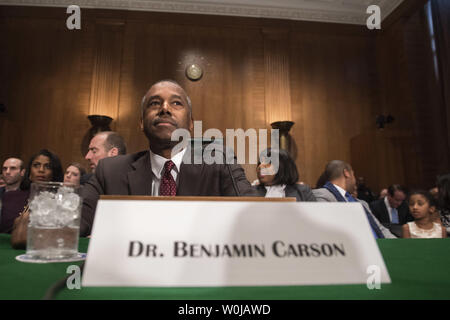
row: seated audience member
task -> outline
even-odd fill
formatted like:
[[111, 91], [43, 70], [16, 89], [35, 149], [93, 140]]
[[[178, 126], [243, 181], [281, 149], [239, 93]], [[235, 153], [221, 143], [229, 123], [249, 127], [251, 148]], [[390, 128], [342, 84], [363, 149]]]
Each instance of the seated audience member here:
[[91, 171], [94, 173], [99, 161], [100, 160], [109, 157], [113, 157], [119, 155], [126, 155], [126, 145], [124, 139], [116, 132], [110, 131], [98, 132], [91, 140], [89, 147], [88, 152], [85, 157], [86, 160], [88, 160]]
[[[298, 184], [299, 176], [296, 164], [287, 151], [281, 149], [276, 151], [270, 148], [263, 152], [260, 158], [261, 162], [258, 163], [257, 172], [257, 176], [260, 183], [258, 186], [254, 187], [260, 196], [271, 197], [295, 197], [299, 201], [316, 201], [311, 189], [307, 186], [303, 184]], [[269, 158], [279, 155], [279, 167], [276, 174]], [[264, 157], [265, 153], [269, 157]]]
[[193, 130], [193, 122], [191, 101], [184, 89], [177, 83], [172, 80], [162, 80], [152, 85], [141, 101], [140, 126], [149, 143], [149, 149], [137, 153], [105, 158], [99, 161], [95, 169], [95, 175], [82, 187], [83, 208], [80, 229], [80, 236], [86, 236], [90, 235], [98, 199], [101, 194], [124, 195], [181, 196], [256, 196], [256, 193], [249, 183], [241, 166], [237, 164], [208, 164], [204, 162], [194, 165], [192, 148], [188, 145], [181, 150], [175, 148], [180, 141], [172, 141], [172, 133], [177, 129]]
[[0, 233], [10, 233], [13, 225], [14, 219], [19, 216], [19, 213], [23, 210], [24, 204], [28, 198], [28, 191], [20, 189], [21, 183], [25, 174], [24, 164], [22, 160], [17, 158], [9, 158], [4, 161], [2, 168], [2, 176], [5, 182], [5, 186], [0, 189]]
[[429, 192], [433, 198], [437, 201], [438, 201], [439, 197], [439, 192], [438, 187], [434, 187], [430, 189]]
[[388, 195], [388, 190], [389, 189], [385, 188], [381, 190], [379, 195], [378, 198], [378, 199], [382, 199]]
[[64, 175], [64, 183], [76, 187], [76, 188], [80, 186], [80, 182], [81, 178], [86, 172], [86, 171], [80, 164], [76, 162], [72, 162], [67, 168]]
[[327, 177], [328, 181], [324, 184], [323, 188], [313, 190], [314, 195], [319, 202], [357, 202], [361, 203], [375, 238], [397, 238], [389, 230], [382, 226], [374, 216], [365, 202], [362, 202], [354, 198], [351, 194], [356, 189], [356, 180], [351, 166], [346, 162], [339, 160], [332, 160], [327, 164], [323, 175]]
[[[56, 182], [63, 182], [63, 172], [60, 160], [56, 155], [44, 148], [31, 158], [27, 166], [25, 176], [21, 186], [25, 190], [29, 190], [32, 182], [47, 182], [51, 181]], [[29, 212], [27, 202], [22, 204], [22, 208], [25, 206], [24, 210], [20, 214], [14, 221], [11, 238], [12, 247], [18, 249], [25, 248], [27, 236], [27, 228], [29, 220]]]
[[414, 221], [403, 224], [403, 238], [446, 238], [447, 234], [446, 229], [439, 223], [433, 222], [432, 215], [436, 210], [436, 206], [433, 198], [427, 191], [415, 191], [410, 194], [408, 201], [409, 209], [414, 219]]
[[381, 223], [389, 228], [392, 225], [402, 225], [408, 222], [413, 220], [413, 218], [409, 212], [407, 203], [405, 201], [407, 193], [406, 189], [398, 184], [393, 185], [389, 186], [387, 195], [385, 198], [374, 201], [375, 202], [370, 203], [370, 207], [373, 213]]
[[358, 199], [366, 201], [368, 203], [370, 203], [376, 199], [373, 193], [369, 187], [366, 184], [364, 177], [358, 177], [357, 188]]
[[439, 214], [442, 225], [446, 228], [448, 236], [450, 233], [450, 174], [446, 174], [439, 177], [437, 182], [438, 192], [438, 200]]
[[91, 140], [89, 146], [88, 151], [85, 157], [89, 164], [92, 173], [83, 174], [80, 180], [80, 184], [83, 185], [91, 178], [98, 164], [99, 160], [109, 157], [113, 157], [119, 155], [126, 155], [126, 145], [124, 139], [117, 132], [111, 131], [104, 131], [96, 134]]

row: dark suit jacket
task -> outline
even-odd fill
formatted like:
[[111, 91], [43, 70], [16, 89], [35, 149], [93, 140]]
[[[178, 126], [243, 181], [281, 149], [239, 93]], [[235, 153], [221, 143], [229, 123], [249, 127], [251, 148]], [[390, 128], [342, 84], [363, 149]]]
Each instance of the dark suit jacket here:
[[[370, 203], [370, 207], [373, 213], [381, 223], [388, 227], [391, 223], [390, 218], [387, 207], [384, 202], [384, 198], [377, 200]], [[399, 224], [402, 225], [410, 221], [414, 220], [410, 213], [406, 202], [403, 202], [397, 209], [399, 217]]]
[[[297, 184], [293, 184], [295, 185], [286, 185], [285, 192], [285, 196], [288, 197], [295, 197], [297, 201], [311, 201], [315, 202], [316, 200], [315, 196], [314, 196], [310, 187], [305, 185]], [[254, 187], [258, 194], [258, 195], [263, 197], [265, 196], [267, 191], [265, 187], [263, 185], [259, 185]]]
[[[100, 160], [96, 168], [94, 176], [83, 186], [81, 193], [83, 200], [83, 205], [80, 229], [80, 236], [86, 236], [91, 233], [97, 202], [100, 195], [151, 195], [152, 175], [149, 151], [143, 151], [138, 153], [107, 158]], [[177, 196], [236, 196], [227, 166], [223, 164], [187, 164], [185, 160], [191, 154], [188, 148], [181, 164], [178, 179]], [[236, 164], [230, 164], [232, 173], [241, 196], [258, 196], [246, 178], [245, 173], [241, 166]]]

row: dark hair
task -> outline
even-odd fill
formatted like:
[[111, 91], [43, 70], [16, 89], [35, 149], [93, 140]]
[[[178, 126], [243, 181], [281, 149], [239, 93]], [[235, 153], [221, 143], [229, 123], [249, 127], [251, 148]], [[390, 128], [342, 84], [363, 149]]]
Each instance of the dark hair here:
[[21, 190], [26, 190], [30, 189], [31, 181], [29, 178], [31, 167], [33, 162], [38, 156], [42, 155], [48, 157], [50, 161], [50, 168], [52, 172], [52, 176], [51, 181], [58, 182], [63, 182], [64, 175], [61, 163], [57, 155], [53, 153], [46, 149], [42, 149], [36, 154], [31, 157], [28, 163], [26, 170], [25, 176], [21, 184]]
[[68, 167], [73, 166], [75, 167], [79, 170], [80, 174], [80, 178], [81, 180], [81, 176], [85, 174], [86, 173], [86, 169], [79, 163], [77, 162], [73, 162], [69, 164], [66, 169], [66, 171]]
[[316, 187], [314, 188], [318, 189], [321, 188], [325, 185], [327, 181], [329, 181], [326, 170], [319, 176], [319, 177], [316, 183]]
[[392, 197], [394, 196], [395, 192], [396, 191], [400, 191], [404, 193], [406, 196], [408, 193], [408, 192], [406, 188], [398, 184], [393, 184], [388, 187], [388, 194]]
[[425, 190], [413, 190], [408, 196], [407, 200], [408, 204], [410, 199], [413, 195], [422, 195], [428, 202], [430, 206], [437, 206], [435, 198], [431, 195], [431, 193]]
[[264, 159], [267, 155], [267, 157], [279, 156], [279, 167], [277, 172], [275, 175], [273, 183], [275, 185], [285, 184], [288, 185], [296, 184], [299, 180], [299, 176], [297, 168], [295, 163], [293, 159], [288, 152], [282, 149], [277, 150], [269, 148], [264, 151], [260, 154], [260, 159]]
[[450, 174], [445, 174], [440, 176], [439, 176], [437, 180], [438, 194], [438, 200], [439, 208], [444, 211], [450, 211]]
[[351, 171], [352, 169], [351, 165], [341, 160], [332, 160], [326, 165], [325, 169], [324, 176], [328, 178], [327, 181], [332, 181], [342, 176], [345, 170]]
[[120, 136], [117, 132], [111, 131], [107, 131], [105, 132], [101, 132], [98, 134], [105, 134], [106, 138], [104, 144], [105, 150], [108, 151], [115, 147], [118, 149], [118, 154], [121, 155], [125, 155], [126, 153], [126, 145], [124, 140], [122, 136]]

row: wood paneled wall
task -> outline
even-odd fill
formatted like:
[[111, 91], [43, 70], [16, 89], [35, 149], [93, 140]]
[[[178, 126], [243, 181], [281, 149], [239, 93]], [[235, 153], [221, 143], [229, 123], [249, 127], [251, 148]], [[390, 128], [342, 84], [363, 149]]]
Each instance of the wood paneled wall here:
[[[379, 35], [377, 42], [380, 83], [380, 91], [381, 103], [379, 107], [380, 113], [385, 115], [390, 114], [395, 118], [395, 122], [387, 126], [387, 130], [409, 130], [411, 135], [410, 145], [415, 151], [410, 155], [411, 159], [405, 158], [402, 162], [400, 175], [404, 176], [401, 182], [413, 187], [430, 188], [435, 185], [437, 175], [445, 173], [450, 171], [450, 151], [448, 145], [446, 110], [441, 88], [442, 83], [435, 71], [430, 35], [428, 27], [428, 21], [423, 7], [410, 17], [401, 19]], [[392, 175], [388, 176], [381, 170], [379, 175], [384, 175], [384, 180], [387, 184], [394, 183]], [[417, 163], [416, 170], [403, 171], [412, 163]]]
[[[60, 155], [64, 166], [73, 161], [84, 162], [81, 150], [82, 139], [91, 127], [86, 117], [90, 114], [100, 113], [113, 117], [112, 129], [124, 136], [130, 153], [149, 147], [138, 126], [141, 99], [151, 84], [161, 79], [171, 78], [183, 85], [192, 99], [194, 119], [203, 121], [203, 131], [209, 128], [228, 129], [270, 129], [270, 123], [279, 120], [293, 120], [295, 124], [291, 131], [292, 148], [302, 181], [313, 186], [328, 161], [334, 159], [351, 161], [350, 138], [375, 128], [375, 115], [388, 105], [401, 100], [397, 87], [379, 83], [391, 79], [389, 72], [388, 60], [377, 53], [377, 33], [359, 26], [231, 17], [82, 9], [81, 30], [67, 30], [65, 26], [67, 15], [64, 8], [3, 7], [0, 13], [1, 39], [0, 61], [1, 71], [0, 102], [6, 105], [8, 113], [0, 114], [0, 150], [1, 160], [12, 154], [26, 159], [40, 148], [46, 147]], [[195, 62], [204, 69], [202, 80], [191, 82], [185, 76], [185, 66]], [[255, 165], [243, 165], [250, 181], [256, 178]]]

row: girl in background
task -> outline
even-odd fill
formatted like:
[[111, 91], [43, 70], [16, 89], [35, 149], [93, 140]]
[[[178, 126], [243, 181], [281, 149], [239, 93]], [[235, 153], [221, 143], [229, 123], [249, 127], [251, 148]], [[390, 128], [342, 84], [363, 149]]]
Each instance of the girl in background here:
[[430, 193], [425, 191], [415, 191], [410, 194], [408, 201], [409, 209], [411, 214], [414, 218], [414, 221], [403, 225], [403, 238], [446, 238], [447, 234], [446, 229], [440, 224], [433, 221], [433, 216], [436, 211], [436, 205], [434, 204], [434, 200]]
[[439, 217], [443, 226], [447, 229], [447, 235], [450, 235], [450, 174], [446, 174], [439, 177], [437, 182], [438, 196], [438, 201]]

